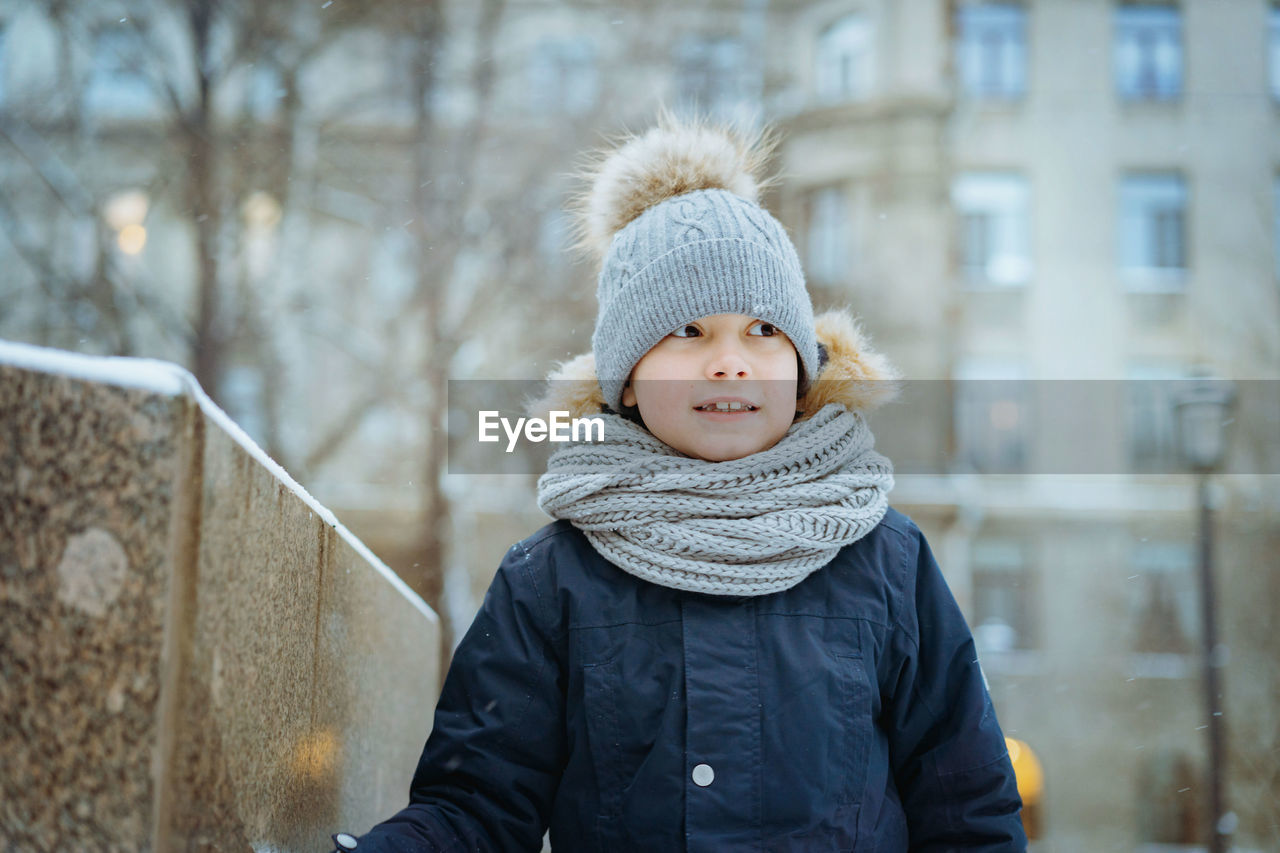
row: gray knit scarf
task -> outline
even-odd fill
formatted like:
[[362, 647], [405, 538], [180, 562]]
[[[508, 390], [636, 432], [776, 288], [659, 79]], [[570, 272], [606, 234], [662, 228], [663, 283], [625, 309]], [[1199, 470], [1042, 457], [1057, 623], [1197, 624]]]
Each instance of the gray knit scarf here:
[[651, 582], [673, 588], [720, 595], [757, 596], [788, 589], [829, 562], [841, 548], [871, 532], [885, 514], [894, 480], [891, 460], [873, 450], [874, 438], [861, 414], [831, 402], [807, 419], [795, 422], [774, 446], [735, 460], [713, 462], [683, 455], [628, 419], [613, 413], [597, 415], [604, 420], [604, 441], [566, 443], [550, 455], [546, 472], [538, 480], [538, 505], [551, 517], [571, 520], [601, 555], [627, 572]]

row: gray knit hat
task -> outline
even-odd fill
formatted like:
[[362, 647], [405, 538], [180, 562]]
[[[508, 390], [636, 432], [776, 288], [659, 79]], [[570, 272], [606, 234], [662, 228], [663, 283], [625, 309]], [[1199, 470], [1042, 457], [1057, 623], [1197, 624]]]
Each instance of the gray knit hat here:
[[685, 324], [709, 315], [728, 313], [744, 314], [774, 325], [788, 336], [797, 350], [807, 381], [816, 377], [820, 366], [813, 311], [799, 258], [782, 225], [756, 202], [763, 183], [755, 178], [774, 143], [761, 144], [730, 129], [706, 127], [702, 122], [676, 119], [664, 111], [659, 126], [607, 153], [592, 176], [591, 187], [583, 197], [581, 243], [602, 256], [597, 291], [599, 310], [592, 341], [596, 372], [605, 401], [615, 411], [620, 409], [623, 388], [635, 364], [664, 337]]

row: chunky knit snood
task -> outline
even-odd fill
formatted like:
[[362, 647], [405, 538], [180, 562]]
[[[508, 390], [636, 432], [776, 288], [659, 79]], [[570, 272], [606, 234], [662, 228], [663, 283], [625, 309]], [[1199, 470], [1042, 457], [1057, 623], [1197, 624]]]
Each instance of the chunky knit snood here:
[[604, 441], [575, 441], [555, 450], [538, 482], [538, 505], [553, 518], [568, 519], [584, 533], [598, 553], [622, 569], [647, 581], [678, 589], [719, 595], [756, 596], [788, 589], [830, 561], [840, 549], [869, 533], [885, 514], [894, 483], [892, 462], [874, 449], [874, 438], [862, 415], [832, 402], [809, 418], [794, 423], [774, 446], [738, 459], [716, 462], [685, 456], [621, 415], [604, 413]]

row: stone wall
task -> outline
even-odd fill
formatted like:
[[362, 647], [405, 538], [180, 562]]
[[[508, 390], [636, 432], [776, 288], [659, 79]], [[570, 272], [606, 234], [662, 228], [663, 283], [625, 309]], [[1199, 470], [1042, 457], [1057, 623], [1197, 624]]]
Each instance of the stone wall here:
[[0, 847], [25, 850], [323, 850], [336, 829], [361, 832], [406, 804], [409, 780], [427, 734], [438, 689], [438, 627], [434, 614], [406, 586], [227, 420], [182, 369], [164, 363], [82, 357], [0, 342], [0, 788]]

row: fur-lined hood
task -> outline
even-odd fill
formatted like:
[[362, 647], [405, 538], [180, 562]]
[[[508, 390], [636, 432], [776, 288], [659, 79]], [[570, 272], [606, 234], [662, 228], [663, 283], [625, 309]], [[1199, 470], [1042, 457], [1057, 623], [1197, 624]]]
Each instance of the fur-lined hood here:
[[[815, 381], [797, 402], [798, 420], [810, 417], [828, 403], [839, 402], [852, 411], [869, 412], [895, 398], [900, 390], [900, 374], [884, 355], [873, 350], [868, 337], [848, 309], [832, 309], [815, 317], [815, 332], [821, 348], [825, 350], [825, 362]], [[568, 411], [571, 418], [587, 417], [601, 413], [605, 402], [596, 374], [593, 353], [586, 352], [558, 365], [548, 377], [547, 389], [542, 396], [526, 403], [526, 415], [548, 420], [550, 411]]]

